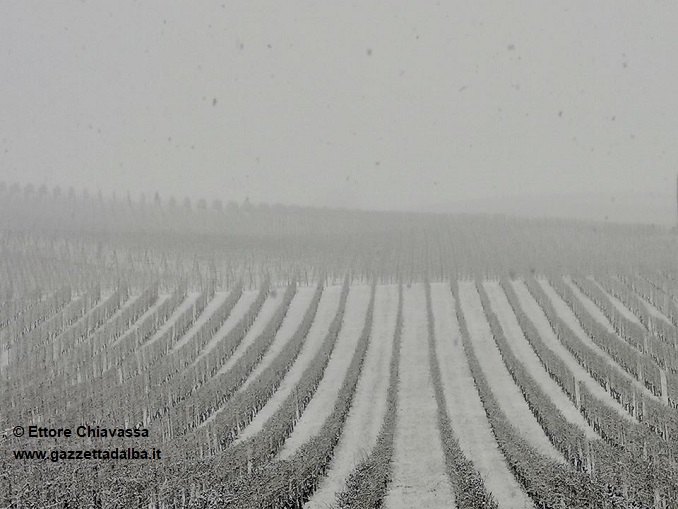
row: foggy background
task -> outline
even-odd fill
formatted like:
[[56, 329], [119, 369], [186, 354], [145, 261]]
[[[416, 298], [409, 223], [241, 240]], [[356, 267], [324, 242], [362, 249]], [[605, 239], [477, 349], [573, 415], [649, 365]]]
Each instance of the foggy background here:
[[674, 223], [678, 145], [675, 141], [678, 100], [675, 93], [678, 4], [671, 2], [589, 1], [399, 2], [129, 2], [41, 2], [20, 0], [0, 3], [0, 180], [86, 189], [91, 193], [170, 196], [319, 206], [447, 212], [497, 212], [660, 223]]

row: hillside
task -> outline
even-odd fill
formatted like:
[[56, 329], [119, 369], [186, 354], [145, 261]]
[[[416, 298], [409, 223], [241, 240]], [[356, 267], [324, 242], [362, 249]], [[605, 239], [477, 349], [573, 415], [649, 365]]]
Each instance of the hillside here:
[[5, 190], [0, 201], [0, 430], [0, 507], [187, 508], [461, 508], [668, 508], [678, 506], [678, 281], [676, 236], [666, 227], [483, 215], [412, 214], [277, 207], [148, 204]]

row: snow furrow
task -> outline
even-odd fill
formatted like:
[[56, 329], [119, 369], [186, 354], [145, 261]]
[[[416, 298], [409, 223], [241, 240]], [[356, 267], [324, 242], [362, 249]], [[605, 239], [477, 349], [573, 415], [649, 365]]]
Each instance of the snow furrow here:
[[[565, 301], [560, 297], [547, 280], [539, 280], [540, 284], [551, 300], [558, 313], [586, 345], [607, 361], [618, 373], [629, 381], [642, 392], [647, 397], [656, 401], [662, 401], [651, 392], [638, 380], [632, 376], [619, 365], [612, 357], [612, 356], [595, 343], [589, 335], [584, 330], [576, 317]], [[591, 315], [600, 323], [607, 327], [610, 333], [617, 335], [609, 321], [602, 313], [595, 303], [589, 299], [567, 278], [565, 278], [566, 283], [572, 288], [574, 293], [585, 306]]]
[[[525, 285], [522, 281], [513, 281], [512, 283], [522, 309], [538, 330], [542, 339], [548, 348], [561, 358], [570, 370], [577, 381], [582, 381], [593, 395], [613, 409], [622, 417], [629, 420], [634, 420], [610, 394], [597, 383], [558, 339], [552, 329], [542, 309], [534, 299]], [[561, 318], [575, 331], [574, 325], [580, 326], [573, 314], [566, 318], [569, 308], [555, 293], [551, 285], [542, 285], [554, 308]]]
[[258, 294], [258, 290], [244, 290], [228, 317], [217, 332], [206, 344], [201, 352], [192, 364], [195, 365], [205, 356], [209, 354], [220, 341], [223, 340], [233, 327], [243, 318], [250, 307], [255, 300]]
[[131, 330], [146, 319], [158, 309], [164, 302], [170, 298], [170, 294], [163, 294], [159, 295], [155, 303], [144, 313], [122, 334], [110, 345], [112, 346], [117, 345]]
[[436, 351], [440, 367], [447, 410], [454, 432], [465, 455], [474, 465], [482, 477], [486, 488], [497, 499], [500, 509], [523, 509], [532, 508], [533, 504], [516, 479], [511, 473], [494, 437], [467, 363], [455, 311], [454, 297], [447, 284], [433, 283], [431, 287], [432, 306], [435, 322]]
[[481, 367], [503, 411], [509, 420], [528, 442], [539, 452], [556, 461], [565, 462], [560, 452], [555, 449], [532, 413], [522, 395], [505, 366], [493, 337], [478, 295], [474, 282], [461, 281], [459, 285], [459, 294], [463, 311], [467, 321], [470, 336]]
[[308, 440], [317, 434], [334, 407], [334, 403], [341, 387], [352, 358], [363, 328], [366, 314], [370, 302], [371, 288], [366, 285], [352, 285], [348, 294], [345, 313], [337, 341], [321, 380], [312, 398], [291, 434], [286, 441], [279, 454], [279, 459], [286, 459], [295, 454], [298, 449]]
[[596, 439], [598, 436], [564, 392], [545, 370], [536, 354], [525, 337], [507, 298], [498, 282], [485, 282], [484, 287], [491, 302], [492, 308], [499, 320], [507, 340], [513, 352], [522, 362], [526, 369], [568, 421], [577, 426], [591, 439]]
[[[639, 292], [634, 290], [629, 287], [629, 290], [635, 293], [639, 300], [643, 303], [650, 314], [654, 317], [662, 320], [666, 322], [667, 324], [672, 325], [671, 320], [661, 311], [655, 306], [651, 303]], [[620, 280], [617, 275], [617, 279], [624, 284], [624, 282]]]
[[566, 284], [571, 288], [573, 292], [583, 305], [587, 312], [599, 323], [604, 326], [608, 332], [616, 334], [614, 327], [596, 303], [589, 299], [569, 277], [566, 276], [562, 278]]
[[448, 480], [440, 435], [437, 424], [437, 406], [431, 380], [428, 357], [427, 318], [424, 284], [414, 284], [404, 292], [404, 311], [397, 419], [394, 448], [392, 478], [385, 501], [386, 509], [409, 509], [415, 507], [431, 509], [456, 507], [453, 491]]
[[273, 317], [276, 311], [282, 302], [284, 291], [277, 291], [274, 295], [270, 292], [254, 322], [232, 355], [228, 360], [219, 370], [215, 376], [219, 376], [226, 372], [240, 359], [247, 349], [257, 338], [263, 331], [268, 323]]
[[177, 319], [188, 309], [193, 306], [200, 296], [200, 292], [191, 292], [186, 297], [179, 307], [178, 306], [167, 320], [152, 336], [142, 347], [147, 347], [153, 344], [159, 339], [170, 329], [171, 329]]
[[342, 287], [335, 285], [324, 288], [318, 307], [317, 313], [305, 340], [301, 351], [274, 394], [239, 435], [235, 443], [249, 438], [259, 432], [263, 427], [268, 419], [272, 417], [282, 404], [292, 392], [297, 384], [302, 378], [307, 365], [313, 358], [320, 347], [338, 308]]
[[389, 374], [398, 303], [398, 287], [394, 285], [377, 286], [375, 299], [374, 320], [371, 337], [360, 379], [357, 386], [353, 402], [328, 472], [321, 482], [317, 491], [304, 507], [306, 509], [322, 509], [331, 506], [335, 501], [336, 494], [346, 489], [345, 481], [353, 470], [372, 450], [375, 445], [386, 409], [386, 396], [389, 380]]
[[280, 327], [276, 334], [273, 342], [261, 361], [257, 365], [245, 382], [238, 391], [243, 391], [252, 381], [257, 379], [264, 370], [270, 365], [291, 338], [301, 324], [305, 314], [311, 303], [316, 290], [315, 286], [307, 286], [303, 287], [298, 287]]
[[639, 325], [643, 325], [639, 319], [631, 310], [627, 308], [625, 304], [616, 297], [609, 292], [592, 276], [588, 276], [587, 279], [594, 283], [607, 297], [612, 303], [619, 313], [623, 315], [626, 319]]
[[169, 353], [174, 353], [180, 349], [184, 344], [188, 343], [193, 336], [203, 325], [223, 302], [228, 298], [230, 292], [216, 292], [212, 298], [208, 303], [189, 329], [175, 344]]

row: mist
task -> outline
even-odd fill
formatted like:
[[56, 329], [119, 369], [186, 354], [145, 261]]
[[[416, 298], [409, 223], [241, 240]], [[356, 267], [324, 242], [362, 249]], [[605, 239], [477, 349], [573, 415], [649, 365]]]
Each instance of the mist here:
[[674, 52], [678, 39], [673, 26], [678, 6], [664, 2], [442, 2], [296, 3], [254, 2], [116, 2], [115, 10], [96, 2], [77, 1], [56, 3], [7, 1], [0, 8], [0, 63], [4, 73], [0, 85], [0, 180], [86, 189], [94, 193], [197, 198], [366, 209], [448, 212], [496, 212], [534, 216], [550, 215], [627, 222], [673, 222], [678, 100], [672, 89], [678, 73]]

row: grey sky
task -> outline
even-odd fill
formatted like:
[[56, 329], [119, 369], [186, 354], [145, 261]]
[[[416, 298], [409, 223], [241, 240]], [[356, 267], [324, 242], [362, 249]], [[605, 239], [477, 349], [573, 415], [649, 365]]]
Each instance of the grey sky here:
[[317, 2], [31, 1], [4, 1], [0, 5], [0, 180], [82, 187], [95, 190], [197, 197], [366, 208], [439, 209], [450, 203], [505, 195], [536, 195], [596, 193], [673, 194], [678, 157], [677, 129], [678, 3], [629, 1]]

